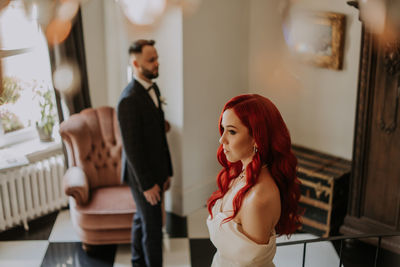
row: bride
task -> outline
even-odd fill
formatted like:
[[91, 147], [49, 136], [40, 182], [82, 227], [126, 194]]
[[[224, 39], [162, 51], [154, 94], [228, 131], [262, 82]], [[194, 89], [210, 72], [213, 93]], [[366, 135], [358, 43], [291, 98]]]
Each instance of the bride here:
[[217, 177], [218, 190], [213, 193], [207, 203], [210, 215], [207, 220], [210, 238], [217, 250], [212, 263], [212, 267], [240, 266], [265, 267], [274, 266], [273, 260], [276, 250], [276, 234], [280, 235], [284, 234], [289, 235], [299, 227], [298, 201], [300, 196], [299, 181], [296, 176], [296, 170], [297, 160], [291, 150], [291, 142], [288, 130], [278, 110], [270, 100], [259, 95], [238, 95], [225, 104], [220, 118], [219, 129], [221, 135], [219, 148], [217, 154], [218, 160], [223, 167]]

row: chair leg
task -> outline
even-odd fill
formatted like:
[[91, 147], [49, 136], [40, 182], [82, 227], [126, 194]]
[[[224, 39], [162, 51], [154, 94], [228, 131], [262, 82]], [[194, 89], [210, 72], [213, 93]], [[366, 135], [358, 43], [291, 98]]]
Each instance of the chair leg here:
[[96, 246], [85, 243], [82, 243], [82, 249], [88, 254], [93, 254], [96, 250]]
[[84, 243], [82, 243], [82, 248], [85, 252], [87, 255], [92, 256], [97, 256], [102, 255], [108, 251], [110, 247], [110, 245], [95, 245]]

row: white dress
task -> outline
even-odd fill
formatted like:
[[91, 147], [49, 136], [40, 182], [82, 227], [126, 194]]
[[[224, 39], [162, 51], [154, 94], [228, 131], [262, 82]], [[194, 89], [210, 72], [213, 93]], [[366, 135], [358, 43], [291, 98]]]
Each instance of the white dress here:
[[[222, 202], [220, 198], [216, 202], [212, 210], [213, 218], [210, 215], [207, 220], [207, 224], [211, 241], [217, 249], [211, 267], [245, 267], [249, 266], [254, 267], [273, 267], [275, 266], [272, 261], [276, 252], [276, 237], [275, 231], [272, 233], [268, 244], [257, 244], [242, 233], [240, 224], [238, 224], [232, 220], [222, 223], [223, 220], [229, 216], [222, 212], [221, 211]], [[238, 184], [231, 194], [235, 195], [238, 190], [242, 187]]]

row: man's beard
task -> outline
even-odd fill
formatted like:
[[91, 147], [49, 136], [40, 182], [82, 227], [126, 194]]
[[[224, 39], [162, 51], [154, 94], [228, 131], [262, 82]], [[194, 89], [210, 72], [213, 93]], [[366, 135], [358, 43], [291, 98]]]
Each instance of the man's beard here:
[[158, 75], [158, 70], [156, 74], [155, 74], [147, 69], [143, 68], [142, 67], [142, 72], [143, 76], [150, 80], [157, 78], [159, 74]]

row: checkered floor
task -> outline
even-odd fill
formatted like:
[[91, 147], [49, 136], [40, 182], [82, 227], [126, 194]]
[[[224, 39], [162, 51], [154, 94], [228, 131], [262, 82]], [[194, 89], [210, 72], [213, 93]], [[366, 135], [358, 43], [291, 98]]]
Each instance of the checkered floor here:
[[[100, 247], [97, 256], [89, 256], [82, 250], [80, 242], [72, 227], [68, 209], [45, 216], [39, 219], [29, 222], [30, 231], [25, 231], [21, 226], [0, 233], [0, 266], [11, 267], [25, 267], [46, 266], [57, 267], [78, 266], [91, 267], [116, 266], [121, 267], [130, 265], [130, 245], [111, 245]], [[169, 234], [164, 236], [164, 267], [205, 267], [210, 266], [215, 249], [210, 241], [205, 222], [208, 215], [207, 210], [203, 208], [184, 218], [171, 214], [167, 214], [167, 230]], [[328, 242], [313, 243], [307, 247], [306, 266], [324, 267], [339, 266], [339, 257], [332, 243]], [[303, 245], [299, 245], [285, 246], [278, 247], [274, 262], [277, 267], [297, 267], [302, 265]], [[290, 240], [298, 240], [316, 237], [309, 234], [294, 234]], [[284, 237], [278, 237], [277, 243], [288, 240]], [[368, 265], [348, 265], [344, 266], [364, 266]]]
[[[80, 241], [73, 229], [68, 208], [45, 216], [39, 219], [29, 222], [30, 231], [25, 231], [22, 226], [11, 229], [0, 233], [0, 266], [15, 267], [48, 266], [83, 266], [88, 267], [93, 266], [97, 267], [108, 266], [130, 266], [130, 245], [110, 245], [100, 247], [96, 256], [89, 256], [82, 250]], [[167, 233], [164, 237], [164, 266], [203, 266], [210, 266], [211, 260], [215, 250], [208, 237], [208, 231], [205, 224], [207, 213], [206, 209], [202, 209], [185, 218], [171, 214], [167, 214]]]

